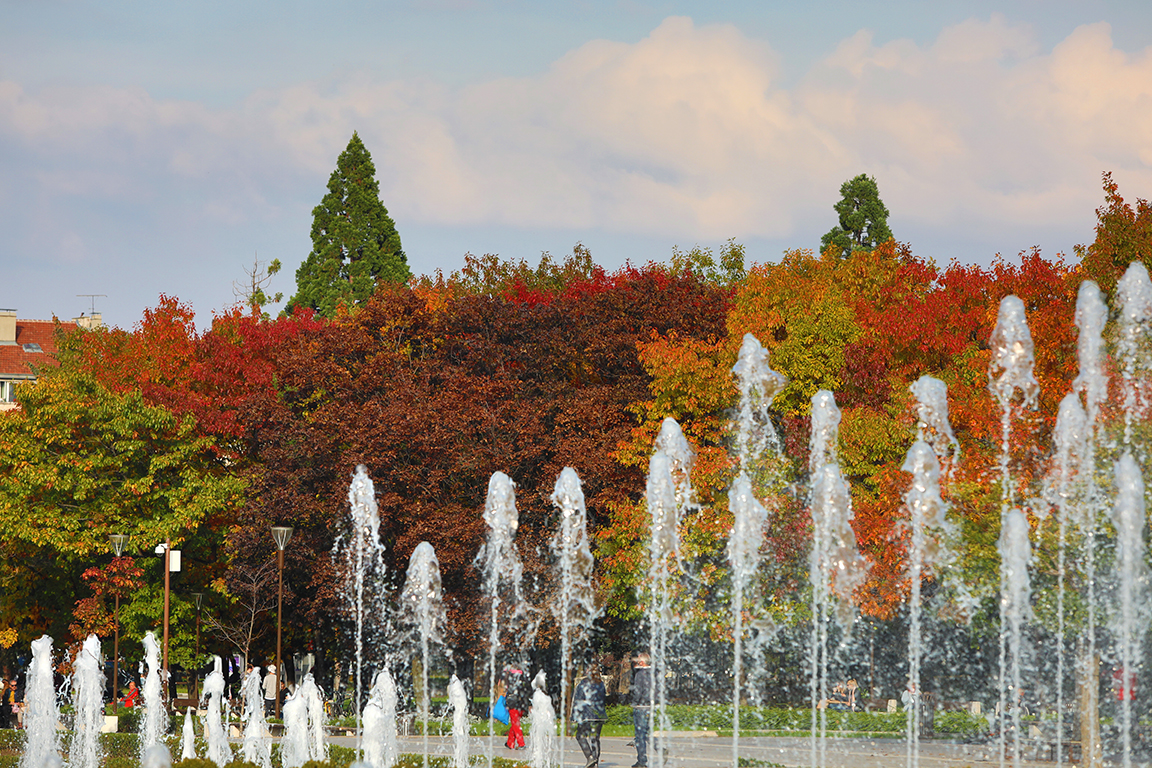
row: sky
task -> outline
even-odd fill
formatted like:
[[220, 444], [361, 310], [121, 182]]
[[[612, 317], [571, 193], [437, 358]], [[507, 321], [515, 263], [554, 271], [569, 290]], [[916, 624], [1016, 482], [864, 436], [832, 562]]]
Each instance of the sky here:
[[0, 0], [0, 305], [27, 319], [72, 318], [95, 307], [109, 324], [131, 329], [163, 293], [191, 304], [202, 327], [236, 300], [237, 287], [257, 262], [282, 261], [270, 290], [293, 294], [295, 271], [310, 249], [311, 213], [354, 130], [372, 153], [381, 190], [415, 274], [458, 270], [468, 252], [536, 263], [544, 251], [561, 258], [580, 242], [607, 268], [669, 258], [674, 246], [718, 248], [731, 237], [744, 244], [749, 262], [777, 262], [787, 248], [813, 248], [835, 223], [840, 184], [862, 172], [876, 178], [894, 236], [943, 267], [953, 260], [983, 264], [1038, 246], [1050, 257], [1091, 241], [1106, 170], [1129, 200], [1152, 197], [1152, 3], [1054, 0], [979, 1], [705, 2], [456, 0], [118, 2], [114, 0]]

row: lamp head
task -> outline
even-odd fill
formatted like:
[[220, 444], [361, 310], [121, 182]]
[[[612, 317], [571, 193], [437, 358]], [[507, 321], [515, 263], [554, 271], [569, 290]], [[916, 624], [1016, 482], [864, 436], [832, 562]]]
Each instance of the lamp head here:
[[294, 529], [290, 526], [273, 526], [271, 529], [273, 538], [279, 551], [283, 551], [292, 535]]

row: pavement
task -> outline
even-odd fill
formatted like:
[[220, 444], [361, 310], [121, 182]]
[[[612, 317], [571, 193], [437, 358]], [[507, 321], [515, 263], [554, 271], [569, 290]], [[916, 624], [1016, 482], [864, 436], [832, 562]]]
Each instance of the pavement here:
[[[811, 743], [807, 737], [741, 737], [738, 757], [798, 768], [814, 765], [830, 768], [907, 768], [906, 741], [899, 739], [828, 738], [823, 756], [812, 762]], [[731, 738], [709, 735], [675, 733], [666, 740], [667, 752], [664, 768], [725, 768], [734, 765], [733, 747]], [[971, 768], [1000, 765], [995, 744], [979, 745], [929, 741], [920, 744], [919, 768]], [[627, 745], [629, 738], [602, 738], [601, 768], [630, 768], [636, 761], [635, 749]], [[568, 738], [564, 741], [563, 768], [584, 768], [585, 760], [574, 738]], [[452, 738], [429, 736], [429, 755], [452, 755]], [[527, 759], [527, 751], [513, 751], [504, 747], [502, 737], [493, 741], [493, 755], [497, 757]], [[401, 738], [401, 753], [421, 754], [424, 749], [422, 737]], [[487, 755], [488, 738], [472, 736], [469, 740], [470, 754]], [[1057, 763], [1030, 759], [1019, 763], [1026, 768], [1055, 766]], [[329, 742], [348, 747], [356, 747], [355, 737], [332, 737]], [[650, 753], [649, 766], [655, 768], [655, 761]], [[1006, 765], [1012, 765], [1010, 754]]]

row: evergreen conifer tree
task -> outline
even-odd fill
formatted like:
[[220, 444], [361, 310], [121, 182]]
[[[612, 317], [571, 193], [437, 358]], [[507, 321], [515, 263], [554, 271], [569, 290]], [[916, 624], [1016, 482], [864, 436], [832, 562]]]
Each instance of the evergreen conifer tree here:
[[843, 258], [849, 257], [854, 250], [870, 250], [892, 238], [892, 234], [887, 224], [888, 210], [880, 198], [875, 178], [862, 174], [841, 184], [842, 199], [833, 206], [839, 217], [839, 224], [822, 237], [821, 241], [822, 251], [833, 245], [838, 247]]
[[402, 284], [411, 276], [396, 227], [379, 197], [379, 188], [371, 156], [355, 131], [347, 147], [340, 155], [328, 183], [328, 192], [313, 212], [312, 239], [314, 247], [296, 273], [297, 291], [288, 304], [289, 313], [297, 307], [310, 307], [330, 318], [341, 304], [350, 307], [367, 299], [374, 293], [378, 279]]

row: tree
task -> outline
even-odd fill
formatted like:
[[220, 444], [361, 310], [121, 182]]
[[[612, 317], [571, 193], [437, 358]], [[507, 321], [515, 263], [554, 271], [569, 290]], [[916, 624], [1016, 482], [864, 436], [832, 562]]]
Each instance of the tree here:
[[327, 194], [313, 212], [312, 251], [297, 271], [297, 292], [288, 305], [289, 314], [297, 307], [309, 307], [328, 317], [333, 316], [341, 304], [350, 307], [366, 300], [375, 292], [377, 280], [401, 284], [409, 279], [410, 273], [397, 230], [379, 196], [379, 188], [370, 154], [355, 132], [347, 147], [338, 158], [336, 170], [330, 176]]
[[283, 297], [282, 291], [271, 294], [265, 292], [264, 288], [270, 285], [272, 279], [281, 269], [281, 262], [277, 258], [266, 264], [255, 258], [251, 269], [244, 268], [245, 280], [241, 282], [233, 281], [233, 294], [245, 306], [260, 309], [268, 303], [279, 303]]
[[1106, 292], [1111, 292], [1132, 261], [1143, 261], [1146, 267], [1152, 267], [1152, 205], [1145, 199], [1137, 199], [1135, 209], [1119, 194], [1119, 186], [1113, 181], [1110, 171], [1102, 174], [1106, 204], [1096, 210], [1097, 217], [1096, 238], [1089, 246], [1077, 245], [1075, 251], [1080, 258], [1085, 275], [1097, 282], [1100, 288]]
[[839, 217], [839, 224], [821, 238], [822, 251], [832, 246], [839, 248], [841, 257], [846, 258], [856, 251], [869, 250], [891, 239], [892, 234], [887, 224], [888, 210], [880, 198], [875, 178], [862, 174], [845, 182], [841, 187], [842, 199], [833, 206]]

